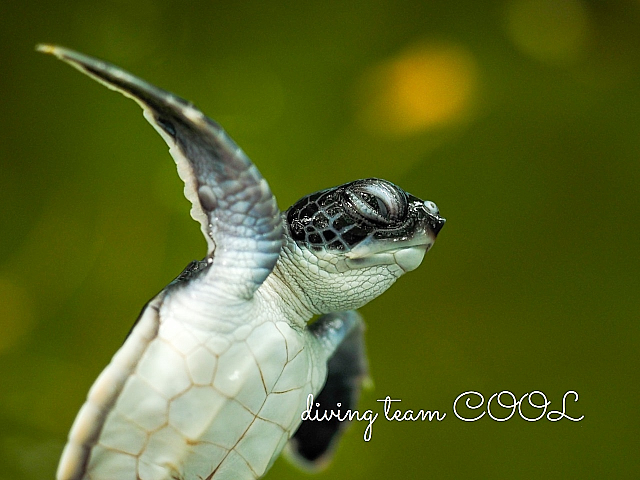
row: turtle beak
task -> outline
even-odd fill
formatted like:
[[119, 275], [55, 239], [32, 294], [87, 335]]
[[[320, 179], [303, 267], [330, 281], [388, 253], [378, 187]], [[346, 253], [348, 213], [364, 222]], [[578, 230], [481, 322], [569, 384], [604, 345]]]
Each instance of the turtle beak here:
[[432, 214], [428, 214], [427, 220], [427, 224], [429, 229], [432, 233], [434, 237], [436, 237], [444, 225], [446, 221], [446, 219], [437, 215]]

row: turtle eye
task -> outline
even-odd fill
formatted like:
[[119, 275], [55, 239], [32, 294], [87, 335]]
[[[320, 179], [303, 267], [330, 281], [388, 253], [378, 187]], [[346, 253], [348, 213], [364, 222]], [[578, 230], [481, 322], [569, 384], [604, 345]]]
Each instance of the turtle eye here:
[[406, 194], [397, 187], [389, 182], [377, 179], [368, 179], [355, 182], [347, 187], [345, 191], [349, 205], [354, 212], [365, 219], [376, 224], [383, 225], [389, 225], [395, 223], [404, 219], [407, 209], [407, 201]]
[[389, 223], [388, 218], [388, 211], [387, 207], [382, 199], [373, 195], [360, 192], [352, 192], [347, 190], [347, 195], [356, 212], [365, 218], [375, 223], [380, 223], [385, 224]]

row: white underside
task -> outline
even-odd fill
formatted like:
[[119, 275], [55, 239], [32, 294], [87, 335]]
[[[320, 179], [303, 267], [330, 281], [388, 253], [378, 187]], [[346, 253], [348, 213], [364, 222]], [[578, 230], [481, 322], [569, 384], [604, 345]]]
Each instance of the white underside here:
[[[315, 340], [308, 332], [292, 328], [287, 322], [268, 319], [240, 322], [233, 332], [218, 333], [201, 329], [171, 316], [161, 307], [159, 315], [145, 316], [110, 364], [96, 382], [74, 424], [58, 470], [58, 480], [86, 479], [99, 480], [146, 480], [177, 479], [194, 480], [257, 479], [265, 473], [297, 427], [309, 393], [317, 393], [325, 379], [324, 361], [317, 361]], [[136, 332], [153, 329], [154, 320], [159, 323], [158, 335], [149, 341]], [[113, 378], [125, 379], [119, 385]]]

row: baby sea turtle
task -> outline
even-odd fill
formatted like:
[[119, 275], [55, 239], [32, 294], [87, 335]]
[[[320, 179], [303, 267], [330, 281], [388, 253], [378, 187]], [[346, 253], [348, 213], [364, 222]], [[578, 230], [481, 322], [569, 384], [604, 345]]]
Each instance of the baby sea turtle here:
[[310, 393], [323, 408], [340, 403], [342, 411], [354, 407], [367, 369], [361, 317], [354, 311], [385, 291], [402, 274], [418, 267], [445, 222], [434, 203], [418, 199], [388, 181], [370, 177], [308, 195], [281, 214], [267, 183], [249, 159], [218, 124], [206, 117], [191, 104], [112, 65], [58, 46], [40, 45], [38, 50], [52, 54], [103, 84], [135, 100], [144, 109], [144, 115], [169, 146], [191, 206], [191, 216], [199, 222], [209, 248], [205, 259], [192, 262], [181, 274], [146, 305], [125, 342], [95, 382], [72, 427], [57, 472], [58, 480], [255, 479], [262, 477], [288, 442], [292, 455], [311, 465], [325, 460], [341, 430], [340, 422], [300, 422]]

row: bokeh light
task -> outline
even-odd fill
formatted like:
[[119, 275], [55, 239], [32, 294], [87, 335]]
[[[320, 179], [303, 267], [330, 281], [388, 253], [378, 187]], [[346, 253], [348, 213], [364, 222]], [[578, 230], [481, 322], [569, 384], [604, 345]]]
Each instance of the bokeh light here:
[[477, 69], [475, 60], [468, 50], [460, 46], [445, 44], [432, 44], [425, 42], [409, 46], [394, 57], [378, 64], [365, 73], [360, 84], [360, 108], [357, 114], [358, 120], [364, 128], [376, 134], [385, 134], [393, 136], [406, 136], [461, 120], [469, 111], [477, 86]]
[[507, 6], [506, 12], [507, 24], [507, 31], [514, 44], [524, 53], [541, 61], [556, 62], [574, 61], [579, 59], [588, 42], [589, 28], [589, 16], [585, 6], [581, 0], [512, 0]]

